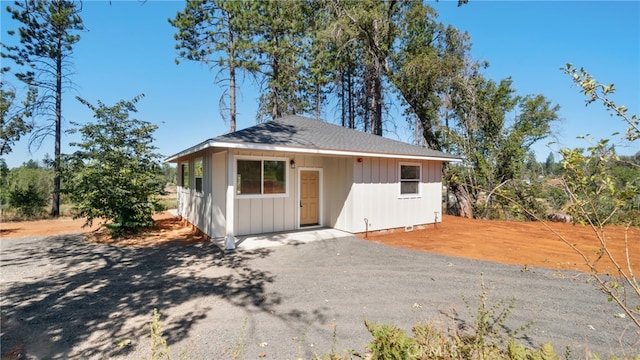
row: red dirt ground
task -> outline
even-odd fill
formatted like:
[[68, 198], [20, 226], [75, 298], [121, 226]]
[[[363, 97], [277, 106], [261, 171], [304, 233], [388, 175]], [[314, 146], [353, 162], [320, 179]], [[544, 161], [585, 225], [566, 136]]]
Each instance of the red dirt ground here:
[[[550, 229], [541, 223], [479, 220], [445, 216], [442, 223], [423, 230], [370, 233], [367, 240], [409, 249], [483, 260], [526, 266], [538, 266], [555, 269], [567, 269], [587, 271], [584, 260], [566, 244], [561, 241], [551, 230], [563, 236], [592, 259], [596, 258], [595, 252], [600, 247], [592, 230], [586, 226], [555, 223], [547, 223]], [[83, 220], [73, 220], [69, 218], [62, 218], [57, 220], [44, 220], [28, 222], [8, 222], [0, 223], [0, 237], [5, 238], [16, 238], [30, 236], [43, 236], [76, 233], [87, 233], [87, 242], [114, 243], [104, 233], [93, 228], [82, 228]], [[165, 212], [154, 217], [157, 226], [153, 229], [116, 242], [123, 246], [152, 246], [177, 242], [195, 242], [204, 240], [202, 236], [170, 214]], [[632, 268], [637, 277], [640, 272], [640, 228], [631, 228], [627, 231], [622, 227], [609, 227], [604, 230], [608, 247], [623, 268], [627, 270], [625, 248], [625, 231], [629, 244], [629, 256]], [[598, 271], [614, 273], [614, 267], [608, 260], [602, 259], [598, 264]]]
[[[526, 266], [537, 266], [555, 269], [565, 269], [588, 271], [585, 260], [560, 239], [558, 235], [563, 236], [569, 243], [573, 244], [593, 261], [597, 258], [596, 252], [600, 247], [596, 236], [591, 227], [562, 223], [516, 222], [468, 219], [444, 215], [443, 222], [429, 228], [406, 233], [402, 231], [369, 234], [368, 239], [388, 245], [441, 254], [476, 259]], [[640, 228], [629, 228], [627, 232], [624, 227], [606, 227], [604, 233], [608, 248], [623, 269], [627, 269], [625, 245], [625, 232], [629, 243], [629, 258], [635, 276], [640, 275]], [[615, 268], [611, 262], [603, 258], [597, 264], [598, 272], [615, 274]]]

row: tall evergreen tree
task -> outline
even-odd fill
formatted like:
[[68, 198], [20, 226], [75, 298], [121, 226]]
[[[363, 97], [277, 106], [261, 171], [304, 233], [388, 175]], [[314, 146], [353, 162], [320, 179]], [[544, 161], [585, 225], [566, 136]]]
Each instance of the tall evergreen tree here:
[[[228, 118], [230, 132], [236, 131], [238, 72], [243, 70], [252, 73], [257, 71], [257, 63], [252, 57], [250, 52], [251, 42], [249, 32], [249, 24], [251, 20], [247, 12], [248, 3], [243, 1], [205, 0], [188, 0], [184, 10], [177, 13], [175, 19], [169, 19], [169, 23], [176, 28], [178, 32], [173, 36], [177, 42], [176, 47], [179, 51], [179, 58], [201, 62], [213, 68], [217, 68], [221, 71], [226, 70], [228, 77], [224, 76], [220, 80], [228, 83], [228, 89], [223, 94], [220, 100], [220, 109], [228, 109], [228, 115], [223, 113], [223, 118]], [[229, 102], [228, 106], [225, 101], [228, 96]]]
[[364, 114], [365, 119], [370, 118], [370, 129], [371, 133], [382, 136], [383, 132], [382, 122], [383, 108], [384, 78], [389, 74], [389, 60], [397, 34], [397, 24], [398, 18], [404, 10], [405, 3], [393, 0], [385, 1], [379, 1], [373, 0], [357, 2], [345, 2], [334, 0], [329, 2], [335, 18], [331, 28], [338, 46], [343, 47], [356, 45], [362, 48], [363, 62], [366, 68], [364, 82], [366, 86], [365, 93], [368, 101]]
[[323, 106], [329, 93], [332, 82], [332, 75], [335, 71], [335, 48], [326, 35], [326, 29], [328, 25], [330, 15], [323, 1], [310, 1], [305, 3], [303, 7], [304, 11], [303, 13], [304, 29], [307, 29], [307, 39], [303, 41], [308, 44], [305, 48], [306, 52], [303, 56], [307, 59], [304, 69], [304, 73], [308, 83], [311, 84], [307, 88], [306, 95], [309, 106], [309, 110], [314, 112], [316, 120], [320, 120], [322, 117]]
[[303, 114], [309, 111], [311, 105], [305, 101], [310, 85], [305, 76], [301, 76], [306, 65], [304, 57], [308, 46], [304, 15], [305, 11], [305, 4], [301, 1], [282, 2], [266, 0], [252, 1], [251, 11], [253, 18], [252, 38], [254, 42], [253, 50], [260, 61], [263, 86], [258, 113], [258, 121], [263, 121], [269, 118], [273, 119], [292, 114]]
[[[38, 90], [38, 97], [34, 104], [34, 115], [42, 121], [34, 128], [29, 144], [40, 146], [44, 138], [53, 135], [55, 139], [54, 160], [54, 183], [53, 187], [51, 216], [58, 217], [60, 210], [60, 166], [62, 119], [62, 102], [63, 90], [71, 84], [69, 77], [73, 46], [81, 39], [77, 32], [85, 30], [80, 15], [81, 7], [73, 1], [59, 0], [27, 0], [23, 2], [16, 2], [16, 8], [7, 7], [13, 18], [22, 24], [18, 31], [21, 44], [14, 46], [2, 46], [10, 52], [1, 54], [15, 61], [23, 69], [16, 73], [16, 77], [28, 85]], [[15, 30], [9, 30], [8, 35], [15, 35]]]

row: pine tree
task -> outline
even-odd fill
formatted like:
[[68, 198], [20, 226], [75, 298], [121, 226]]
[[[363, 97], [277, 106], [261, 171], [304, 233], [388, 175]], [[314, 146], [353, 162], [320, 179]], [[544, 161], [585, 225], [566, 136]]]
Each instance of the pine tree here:
[[[10, 52], [1, 56], [11, 59], [24, 70], [15, 74], [17, 78], [38, 91], [38, 96], [33, 105], [33, 115], [42, 120], [33, 130], [30, 141], [30, 146], [35, 145], [40, 146], [45, 137], [54, 136], [55, 140], [54, 159], [54, 180], [51, 216], [58, 217], [60, 212], [60, 169], [62, 118], [62, 103], [63, 89], [71, 84], [68, 75], [73, 46], [81, 39], [77, 32], [85, 30], [79, 13], [81, 9], [75, 2], [63, 0], [27, 0], [23, 3], [16, 2], [17, 8], [6, 7], [14, 19], [23, 24], [18, 30], [21, 44], [14, 46], [2, 46]], [[15, 30], [9, 30], [8, 35], [16, 35]]]
[[382, 122], [384, 94], [384, 82], [389, 73], [389, 60], [397, 34], [397, 25], [398, 17], [405, 11], [403, 3], [395, 1], [378, 1], [374, 0], [357, 2], [343, 2], [335, 0], [329, 2], [333, 14], [335, 18], [331, 27], [338, 47], [352, 47], [357, 46], [361, 49], [362, 61], [365, 67], [364, 76], [366, 104], [364, 115], [366, 132], [369, 127], [371, 133], [382, 136], [383, 132]]
[[[258, 66], [250, 51], [251, 43], [248, 31], [250, 20], [247, 13], [247, 3], [240, 1], [208, 0], [188, 0], [184, 10], [177, 13], [175, 19], [169, 19], [169, 23], [176, 28], [178, 32], [173, 36], [178, 42], [175, 48], [179, 50], [179, 58], [201, 62], [219, 70], [216, 76], [220, 82], [228, 82], [228, 91], [225, 91], [220, 100], [220, 108], [228, 110], [228, 114], [222, 114], [223, 118], [228, 118], [230, 132], [236, 131], [238, 72], [243, 71], [253, 74], [258, 70]], [[224, 69], [229, 77], [218, 78]], [[226, 102], [227, 96], [229, 100], [228, 106]]]
[[310, 109], [310, 105], [304, 100], [309, 90], [309, 83], [305, 76], [301, 76], [306, 65], [304, 55], [308, 51], [304, 16], [305, 10], [304, 3], [300, 1], [283, 2], [264, 0], [251, 2], [253, 49], [261, 66], [261, 73], [264, 84], [260, 99], [260, 104], [257, 116], [258, 121], [263, 121], [269, 118], [274, 119], [287, 115], [296, 114], [304, 114]]

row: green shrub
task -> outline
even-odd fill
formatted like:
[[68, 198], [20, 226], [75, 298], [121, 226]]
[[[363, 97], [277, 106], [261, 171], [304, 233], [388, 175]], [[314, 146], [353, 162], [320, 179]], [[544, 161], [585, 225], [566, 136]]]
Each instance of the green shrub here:
[[28, 218], [32, 218], [45, 212], [45, 207], [47, 204], [47, 194], [45, 193], [34, 184], [28, 184], [26, 188], [15, 187], [9, 191], [9, 205], [17, 210], [18, 214]]
[[46, 212], [45, 206], [47, 206], [50, 196], [50, 192], [53, 186], [53, 173], [51, 169], [44, 168], [34, 161], [29, 161], [21, 166], [10, 170], [6, 169], [2, 171], [2, 189], [0, 189], [0, 200], [3, 204], [9, 206], [3, 206], [3, 213], [13, 213], [19, 217], [33, 218]]
[[569, 200], [569, 197], [564, 189], [559, 186], [549, 185], [544, 188], [543, 196], [548, 202], [554, 211], [562, 211]]
[[74, 204], [74, 210], [77, 217], [85, 217], [89, 226], [95, 218], [107, 221], [106, 225], [112, 237], [116, 238], [124, 234], [155, 225], [152, 218], [153, 213], [164, 210], [158, 199], [162, 192], [164, 183], [159, 162], [160, 157], [153, 143], [153, 134], [157, 127], [148, 122], [130, 118], [130, 112], [137, 112], [135, 105], [142, 95], [130, 101], [120, 101], [116, 105], [109, 107], [100, 102], [95, 106], [82, 99], [77, 98], [95, 113], [96, 123], [87, 123], [71, 132], [80, 132], [82, 140], [78, 143], [70, 143], [80, 149], [66, 158], [68, 165], [63, 173], [66, 185], [65, 190]]
[[416, 348], [417, 344], [416, 341], [410, 337], [402, 330], [391, 324], [376, 324], [365, 320], [365, 326], [374, 338], [368, 346], [372, 353], [371, 360], [386, 359], [404, 359], [408, 360], [413, 359], [417, 359], [417, 355], [421, 352]]

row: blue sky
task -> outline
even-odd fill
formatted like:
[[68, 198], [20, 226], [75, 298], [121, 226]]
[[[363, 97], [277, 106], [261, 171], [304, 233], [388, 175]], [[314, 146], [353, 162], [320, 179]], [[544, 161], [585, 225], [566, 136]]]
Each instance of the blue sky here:
[[[555, 139], [544, 140], [533, 146], [539, 159], [544, 160], [551, 150], [557, 150], [561, 147], [584, 147], [588, 144], [575, 137], [590, 134], [596, 139], [610, 136], [615, 131], [623, 132], [627, 126], [620, 120], [609, 116], [600, 104], [584, 105], [584, 98], [560, 69], [568, 62], [586, 69], [598, 80], [604, 83], [615, 83], [618, 92], [612, 97], [618, 104], [627, 106], [630, 113], [640, 114], [640, 2], [548, 1], [471, 1], [466, 5], [458, 8], [455, 1], [428, 2], [440, 15], [440, 20], [469, 33], [473, 44], [472, 57], [491, 63], [485, 74], [496, 81], [511, 75], [519, 95], [542, 94], [560, 107], [560, 120], [554, 127]], [[162, 155], [168, 156], [209, 138], [225, 133], [229, 127], [221, 118], [218, 104], [222, 89], [214, 80], [215, 73], [197, 63], [184, 61], [175, 65], [174, 30], [167, 21], [185, 6], [179, 1], [115, 1], [84, 1], [81, 17], [89, 31], [82, 33], [74, 54], [74, 89], [66, 90], [63, 108], [66, 129], [71, 121], [82, 123], [93, 120], [92, 113], [74, 98], [78, 95], [94, 104], [99, 100], [110, 106], [122, 98], [128, 100], [143, 92], [146, 97], [138, 103], [138, 112], [134, 117], [157, 124], [156, 145]], [[248, 79], [243, 83], [238, 118], [238, 130], [254, 125], [258, 91], [255, 83]], [[19, 142], [5, 159], [10, 167], [18, 166], [29, 159], [41, 160], [46, 154], [53, 154], [53, 141], [49, 138], [38, 151], [29, 154], [26, 141]], [[407, 141], [411, 139], [405, 118], [394, 116], [397, 131], [386, 133], [387, 137]], [[17, 27], [4, 9], [14, 1], [2, 1], [2, 41], [8, 42], [6, 31]], [[617, 147], [618, 153], [628, 155], [640, 151], [640, 144], [621, 143]], [[79, 140], [65, 134], [63, 138], [63, 152], [70, 152], [67, 142]], [[326, 109], [323, 118], [332, 123], [336, 118], [332, 109]], [[546, 143], [553, 140], [557, 142], [549, 148]], [[396, 106], [390, 111], [399, 113]]]

